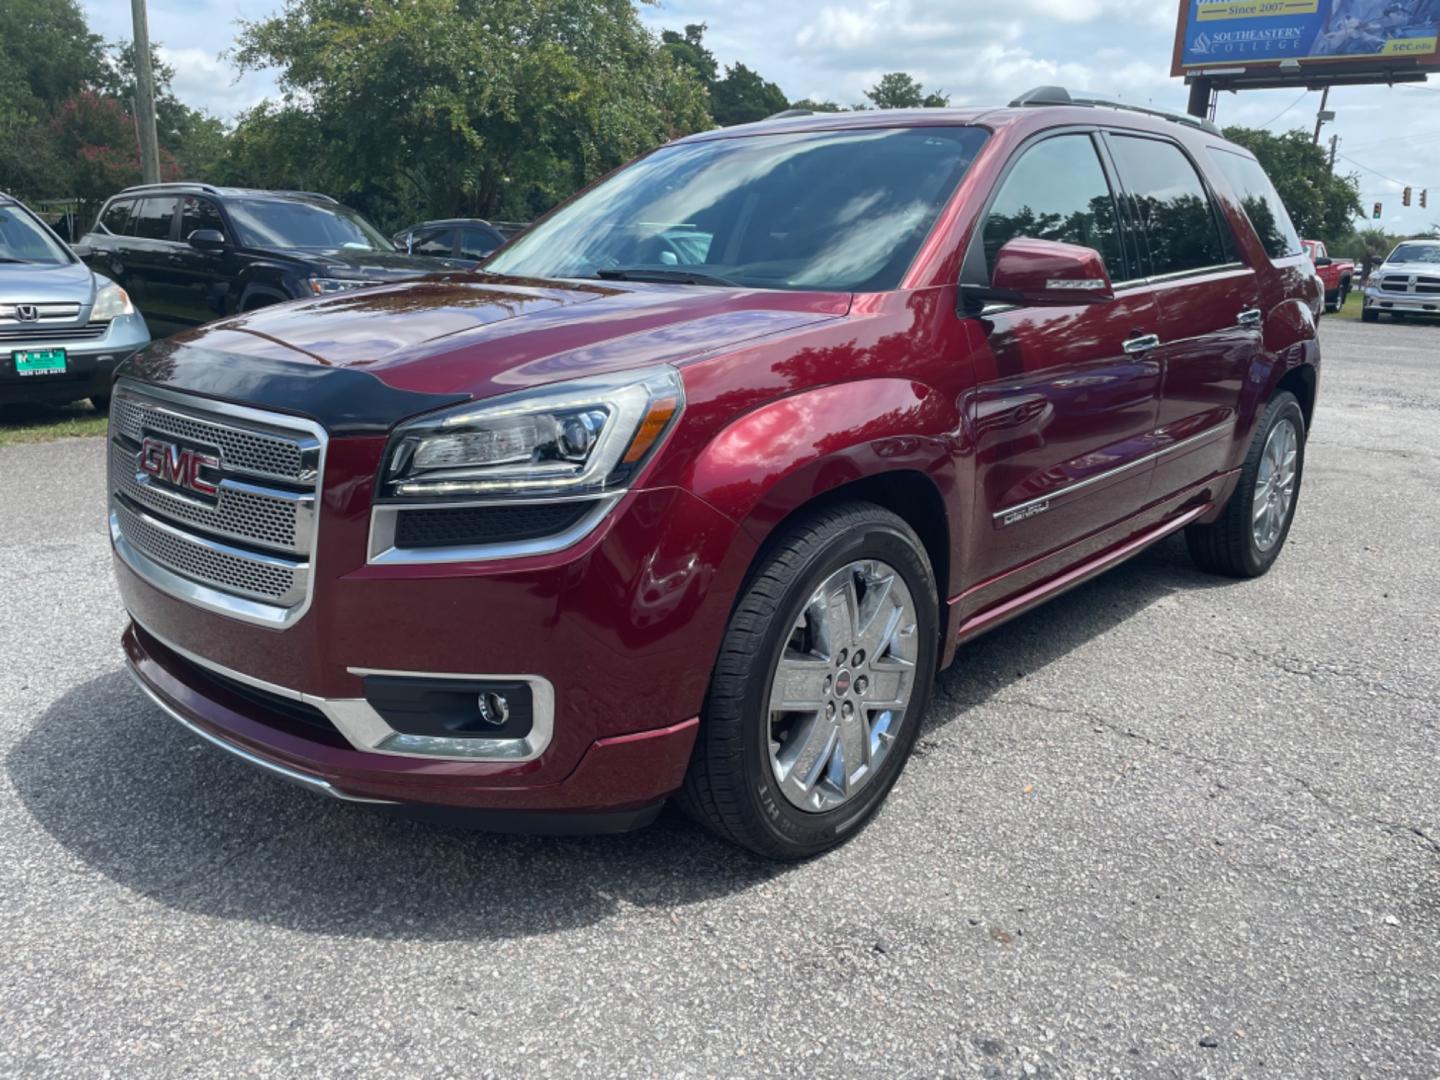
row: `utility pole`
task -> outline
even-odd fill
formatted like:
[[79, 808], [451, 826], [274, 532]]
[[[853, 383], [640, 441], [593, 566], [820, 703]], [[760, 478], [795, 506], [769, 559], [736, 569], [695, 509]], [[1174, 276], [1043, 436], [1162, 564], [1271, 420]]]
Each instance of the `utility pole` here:
[[1339, 138], [1338, 133], [1331, 136], [1328, 162], [1330, 173], [1334, 173], [1336, 159], [1338, 151]]
[[1313, 141], [1314, 145], [1319, 145], [1321, 129], [1326, 121], [1334, 119], [1334, 114], [1326, 111], [1330, 87], [1328, 85], [1323, 89], [1322, 98], [1317, 116]]
[[160, 179], [158, 140], [156, 125], [153, 76], [146, 9], [146, 0], [131, 0], [133, 24], [133, 38], [136, 85], [135, 103], [143, 181], [148, 184], [158, 183]]

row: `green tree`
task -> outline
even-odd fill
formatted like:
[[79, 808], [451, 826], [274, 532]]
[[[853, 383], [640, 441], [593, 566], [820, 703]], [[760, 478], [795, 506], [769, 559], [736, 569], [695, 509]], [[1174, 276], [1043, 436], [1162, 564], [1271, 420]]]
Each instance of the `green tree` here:
[[668, 29], [661, 34], [661, 49], [679, 65], [692, 71], [707, 89], [712, 88], [718, 77], [718, 65], [713, 53], [704, 46], [703, 37], [708, 28], [704, 23], [686, 25], [683, 34]]
[[865, 96], [876, 109], [927, 108], [941, 108], [949, 105], [949, 96], [942, 93], [926, 93], [923, 86], [909, 74], [902, 72], [893, 72], [883, 75], [878, 83], [865, 92]]
[[[163, 61], [158, 54], [159, 43], [152, 43], [152, 65], [154, 86], [157, 136], [161, 148], [173, 155], [180, 171], [186, 178], [199, 179], [211, 178], [224, 154], [225, 126], [220, 120], [201, 110], [191, 108], [178, 99], [171, 88], [176, 69]], [[133, 103], [136, 91], [133, 42], [123, 42], [111, 47], [101, 87], [127, 107]]]
[[836, 113], [845, 111], [843, 107], [832, 101], [811, 99], [807, 98], [792, 102], [790, 108], [803, 109], [818, 113]]
[[788, 108], [790, 102], [777, 84], [766, 80], [759, 74], [741, 62], [725, 68], [725, 76], [714, 84], [711, 93], [711, 109], [716, 123], [723, 127], [758, 121]]
[[1297, 129], [1278, 135], [1267, 131], [1240, 127], [1229, 127], [1224, 130], [1225, 137], [1253, 152], [1274, 184], [1302, 237], [1325, 240], [1327, 247], [1336, 245], [1351, 232], [1353, 218], [1361, 213], [1358, 176], [1352, 175], [1341, 176], [1331, 172], [1325, 151], [1313, 143], [1311, 133]]
[[[243, 70], [278, 66], [284, 104], [245, 117], [227, 168], [255, 168], [257, 147], [291, 151], [284, 161], [264, 166], [271, 177], [320, 176], [335, 195], [347, 195], [387, 225], [413, 213], [530, 217], [632, 156], [675, 136], [709, 127], [702, 83], [643, 28], [631, 0], [289, 0], [279, 15], [243, 25], [235, 56]], [[311, 137], [297, 154], [289, 141], [301, 129]]]
[[92, 33], [76, 0], [5, 0], [0, 6], [0, 119], [40, 121], [62, 102], [99, 81], [104, 71], [103, 41]]

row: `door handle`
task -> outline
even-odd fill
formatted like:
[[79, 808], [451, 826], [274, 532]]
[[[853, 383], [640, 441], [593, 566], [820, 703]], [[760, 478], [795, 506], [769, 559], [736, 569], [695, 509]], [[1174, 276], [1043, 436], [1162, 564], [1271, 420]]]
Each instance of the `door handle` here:
[[1125, 340], [1122, 347], [1125, 353], [1133, 356], [1143, 354], [1161, 346], [1161, 338], [1156, 334], [1145, 334], [1134, 336]]
[[1237, 316], [1237, 324], [1241, 326], [1254, 326], [1259, 324], [1262, 319], [1262, 313], [1259, 309], [1253, 308], [1241, 311]]

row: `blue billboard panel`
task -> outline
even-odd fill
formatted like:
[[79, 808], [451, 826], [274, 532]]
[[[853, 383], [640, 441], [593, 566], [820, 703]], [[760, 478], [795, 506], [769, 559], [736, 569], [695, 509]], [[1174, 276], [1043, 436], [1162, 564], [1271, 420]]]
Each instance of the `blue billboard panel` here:
[[1440, 51], [1440, 0], [1188, 0], [1182, 16], [1176, 75], [1197, 67], [1229, 67], [1298, 61], [1302, 66], [1375, 57], [1393, 58], [1409, 63], [1433, 60]]

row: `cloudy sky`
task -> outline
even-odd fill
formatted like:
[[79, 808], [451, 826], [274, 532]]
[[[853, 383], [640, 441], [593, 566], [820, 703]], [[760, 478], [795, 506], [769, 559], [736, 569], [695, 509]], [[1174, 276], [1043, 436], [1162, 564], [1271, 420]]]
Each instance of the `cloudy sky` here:
[[[1171, 0], [665, 0], [642, 8], [643, 19], [656, 30], [706, 22], [708, 42], [722, 64], [740, 60], [778, 83], [790, 98], [817, 97], [853, 104], [886, 71], [907, 70], [930, 88], [950, 93], [954, 104], [1001, 104], [1030, 86], [1052, 83], [1103, 93], [1138, 103], [1183, 110], [1186, 88], [1169, 74], [1176, 5]], [[1341, 168], [1359, 173], [1365, 206], [1381, 200], [1387, 229], [1416, 232], [1440, 221], [1440, 76], [1423, 86], [1346, 88], [1331, 92], [1330, 106], [1339, 116], [1324, 134], [1340, 134]], [[241, 17], [254, 19], [282, 6], [277, 0], [149, 0], [150, 33], [177, 71], [175, 90], [182, 99], [227, 119], [276, 92], [273, 78], [261, 72], [239, 78], [220, 54], [230, 45]], [[1219, 122], [1271, 128], [1313, 127], [1320, 94], [1278, 89], [1221, 96]], [[129, 6], [113, 0], [81, 0], [93, 28], [110, 40], [130, 37]], [[1434, 200], [1427, 211], [1401, 209], [1399, 191], [1405, 185], [1428, 187]]]

